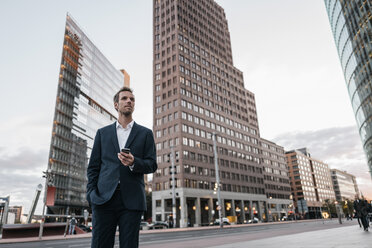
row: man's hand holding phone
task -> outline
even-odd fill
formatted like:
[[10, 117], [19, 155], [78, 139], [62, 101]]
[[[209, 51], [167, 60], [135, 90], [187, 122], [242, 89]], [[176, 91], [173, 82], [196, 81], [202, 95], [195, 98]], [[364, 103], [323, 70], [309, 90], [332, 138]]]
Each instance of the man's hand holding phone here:
[[119, 154], [118, 152], [118, 157], [121, 162], [124, 166], [132, 166], [134, 162], [134, 158], [132, 154], [130, 153], [130, 149], [128, 148], [123, 148]]

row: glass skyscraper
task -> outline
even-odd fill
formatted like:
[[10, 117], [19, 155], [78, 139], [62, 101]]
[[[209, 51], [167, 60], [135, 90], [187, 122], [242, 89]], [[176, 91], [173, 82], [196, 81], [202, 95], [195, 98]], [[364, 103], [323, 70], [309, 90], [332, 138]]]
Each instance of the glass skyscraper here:
[[361, 138], [368, 161], [369, 170], [372, 177], [372, 64], [372, 16], [371, 12], [372, 4], [371, 0], [356, 0], [352, 1], [346, 0], [325, 0], [325, 3], [336, 45], [352, 105], [355, 115]]
[[115, 121], [116, 112], [112, 100], [113, 96], [124, 84], [124, 78], [129, 79], [124, 70], [120, 71], [115, 68], [95, 46], [83, 32], [69, 14], [67, 15], [57, 93], [52, 135], [48, 165], [48, 169], [54, 177], [53, 185], [48, 186], [47, 197], [48, 213], [59, 214], [82, 214], [83, 209], [89, 206], [86, 200], [86, 185], [87, 181], [86, 174], [87, 165], [94, 139], [97, 129]]

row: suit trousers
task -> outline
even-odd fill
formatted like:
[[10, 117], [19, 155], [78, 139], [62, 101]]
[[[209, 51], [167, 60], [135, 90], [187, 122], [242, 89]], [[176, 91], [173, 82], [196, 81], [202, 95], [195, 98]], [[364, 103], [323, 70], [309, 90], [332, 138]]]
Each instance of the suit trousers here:
[[119, 225], [119, 232], [120, 248], [138, 248], [139, 238], [139, 233], [141, 218], [143, 211], [128, 210], [124, 206], [120, 192], [120, 189], [117, 189], [109, 201], [101, 205], [92, 204], [92, 219], [93, 217], [92, 241], [91, 248], [110, 248], [114, 247], [116, 230]]
[[361, 217], [361, 221], [364, 228], [365, 229], [366, 229], [370, 226], [369, 225], [367, 218], [367, 215], [363, 215], [362, 213]]

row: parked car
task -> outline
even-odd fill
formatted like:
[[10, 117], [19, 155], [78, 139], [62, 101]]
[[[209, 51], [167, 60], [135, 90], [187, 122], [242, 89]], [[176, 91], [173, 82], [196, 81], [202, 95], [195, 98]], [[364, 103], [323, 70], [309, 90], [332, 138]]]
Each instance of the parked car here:
[[145, 221], [141, 221], [140, 226], [140, 230], [148, 230], [150, 228], [150, 224], [149, 223]]
[[85, 232], [92, 232], [92, 229], [89, 227], [82, 224], [78, 225], [79, 228]]
[[[224, 217], [222, 219], [223, 225], [230, 225], [230, 222], [228, 218]], [[220, 219], [215, 219], [215, 221], [210, 223], [210, 225], [220, 225]]]
[[167, 222], [159, 221], [157, 221], [149, 225], [149, 229], [165, 229], [169, 227]]
[[255, 217], [252, 219], [247, 221], [248, 224], [254, 223], [258, 223], [259, 221], [259, 219]]

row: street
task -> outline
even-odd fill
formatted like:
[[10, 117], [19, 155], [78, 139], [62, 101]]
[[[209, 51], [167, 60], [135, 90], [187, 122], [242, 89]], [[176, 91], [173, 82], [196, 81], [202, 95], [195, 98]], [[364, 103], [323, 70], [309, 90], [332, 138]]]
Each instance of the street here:
[[[350, 221], [344, 221], [341, 226], [335, 218], [334, 220], [319, 220], [315, 221], [291, 222], [269, 223], [254, 225], [244, 225], [226, 226], [222, 229], [215, 227], [194, 228], [182, 229], [153, 230], [149, 231], [142, 231], [140, 235], [140, 247], [147, 248], [169, 247], [176, 248], [187, 248], [210, 247], [224, 245], [231, 245], [238, 243], [257, 240], [263, 242], [268, 238], [279, 237], [287, 235], [292, 235], [287, 237], [294, 240], [297, 234], [328, 229], [333, 229], [352, 226], [359, 232], [358, 227], [356, 220]], [[33, 247], [42, 248], [61, 248], [90, 247], [91, 242], [90, 238], [78, 238], [74, 237], [60, 240], [38, 241], [23, 243], [0, 244], [1, 248], [15, 247], [20, 248], [29, 248]], [[115, 243], [115, 247], [119, 247], [118, 240], [118, 236]], [[368, 238], [372, 239], [370, 234]], [[231, 248], [236, 246], [227, 246]]]

